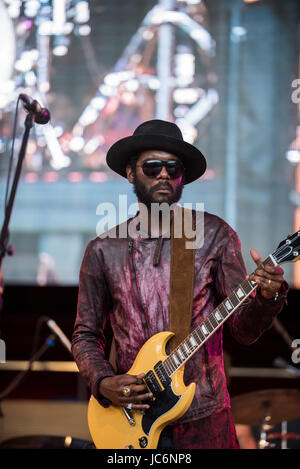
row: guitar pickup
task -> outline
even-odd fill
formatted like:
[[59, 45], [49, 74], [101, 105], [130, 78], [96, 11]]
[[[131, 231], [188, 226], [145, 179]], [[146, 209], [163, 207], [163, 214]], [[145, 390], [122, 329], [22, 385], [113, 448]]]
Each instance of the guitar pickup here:
[[153, 395], [154, 396], [155, 396], [163, 390], [160, 385], [155, 375], [151, 369], [145, 376], [143, 380], [146, 386]]
[[170, 384], [171, 380], [171, 379], [164, 367], [162, 361], [160, 361], [154, 366], [154, 370], [164, 388], [165, 388]]

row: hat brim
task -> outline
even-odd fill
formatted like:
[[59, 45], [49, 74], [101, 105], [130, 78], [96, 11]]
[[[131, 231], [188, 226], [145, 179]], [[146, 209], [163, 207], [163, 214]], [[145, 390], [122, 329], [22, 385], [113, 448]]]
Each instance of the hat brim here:
[[106, 160], [109, 167], [111, 169], [123, 177], [127, 178], [126, 169], [130, 157], [148, 150], [161, 150], [176, 155], [182, 162], [185, 168], [185, 184], [189, 184], [203, 175], [206, 169], [206, 160], [202, 153], [194, 146], [182, 140], [163, 135], [151, 135], [139, 135], [126, 137], [118, 141], [112, 145], [107, 154]]

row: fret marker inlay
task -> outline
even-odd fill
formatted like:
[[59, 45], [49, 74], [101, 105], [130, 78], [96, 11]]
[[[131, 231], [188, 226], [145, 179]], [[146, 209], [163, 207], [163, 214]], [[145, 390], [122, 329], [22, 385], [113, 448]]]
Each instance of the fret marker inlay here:
[[192, 346], [193, 347], [197, 346], [197, 343], [194, 337], [192, 337], [194, 336], [190, 337], [190, 342]]
[[177, 365], [181, 364], [180, 363], [178, 359], [175, 354], [173, 355], [176, 366]]
[[215, 317], [217, 321], [221, 321], [222, 319], [222, 318], [219, 313], [218, 310], [215, 314]]

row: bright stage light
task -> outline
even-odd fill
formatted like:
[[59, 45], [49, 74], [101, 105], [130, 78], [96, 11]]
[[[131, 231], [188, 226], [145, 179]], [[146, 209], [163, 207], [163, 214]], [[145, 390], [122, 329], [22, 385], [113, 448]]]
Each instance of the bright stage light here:
[[8, 94], [13, 92], [15, 88], [15, 84], [13, 80], [9, 80], [1, 84], [1, 92], [5, 94]]
[[58, 56], [65, 56], [68, 52], [68, 48], [64, 45], [61, 45], [54, 47], [52, 53], [53, 51], [53, 55]]
[[187, 105], [178, 105], [180, 106], [176, 106], [174, 110], [174, 116], [177, 118], [183, 118], [186, 114], [188, 112], [189, 108]]
[[148, 41], [152, 39], [153, 39], [154, 35], [153, 31], [149, 30], [150, 29], [145, 29], [142, 34], [143, 38], [144, 39]]
[[26, 85], [30, 87], [35, 85], [37, 80], [36, 77], [35, 73], [31, 70], [31, 71], [26, 72], [24, 77]]
[[90, 106], [88, 106], [80, 117], [79, 122], [82, 126], [87, 126], [93, 123], [97, 119], [98, 115], [98, 111], [92, 107]]
[[236, 26], [232, 27], [232, 31], [231, 29], [233, 35], [239, 37], [239, 38], [243, 38], [247, 34], [247, 30], [244, 27], [240, 26]]
[[0, 95], [0, 109], [3, 109], [9, 104], [10, 100], [8, 96], [4, 95]]
[[105, 84], [111, 86], [109, 87], [114, 87], [118, 86], [121, 82], [131, 79], [134, 75], [134, 71], [121, 71], [123, 72], [110, 73], [105, 76], [104, 80]]
[[86, 23], [89, 21], [90, 17], [89, 6], [87, 1], [77, 1], [76, 5], [75, 6], [75, 21], [78, 23]]
[[99, 91], [105, 96], [110, 96], [114, 94], [115, 92], [115, 88], [113, 86], [106, 84], [104, 84], [99, 87]]
[[48, 93], [50, 90], [50, 82], [46, 80], [47, 81], [42, 81], [39, 85], [39, 91], [42, 93]]
[[65, 0], [52, 0], [53, 7], [52, 8], [53, 31], [53, 34], [60, 35], [64, 34], [64, 27], [66, 20], [66, 4]]
[[93, 154], [98, 148], [98, 147], [104, 143], [104, 138], [100, 135], [101, 136], [96, 136], [90, 139], [86, 144], [84, 148], [84, 152], [87, 154]]
[[183, 118], [181, 119], [177, 119], [176, 122], [182, 133], [184, 140], [189, 143], [193, 144], [197, 137], [197, 129]]
[[53, 25], [52, 21], [44, 21], [39, 25], [38, 30], [38, 34], [41, 35], [45, 35], [50, 36], [52, 33], [53, 29]]
[[24, 11], [26, 17], [32, 18], [36, 16], [40, 7], [40, 1], [36, 0], [27, 0], [25, 4]]
[[15, 38], [14, 33], [13, 24], [7, 13], [7, 10], [1, 0], [0, 3], [0, 41], [1, 45], [0, 50], [0, 61], [1, 65], [0, 70], [0, 93], [3, 93], [3, 85], [8, 82], [13, 71], [15, 56]]
[[105, 106], [107, 99], [101, 96], [97, 96], [91, 100], [90, 105], [97, 110], [102, 110]]
[[84, 25], [79, 26], [76, 30], [80, 36], [88, 36], [91, 32], [91, 28], [88, 24], [84, 24]]
[[160, 82], [158, 78], [154, 77], [148, 80], [148, 85], [149, 89], [154, 90], [158, 90], [160, 86]]
[[46, 141], [44, 137], [42, 136], [41, 136], [37, 138], [37, 145], [40, 147], [45, 147], [46, 145]]
[[54, 128], [55, 133], [56, 137], [58, 137], [62, 136], [63, 132], [63, 127], [60, 125], [56, 125]]
[[177, 47], [175, 58], [175, 65], [174, 69], [178, 86], [185, 87], [189, 86], [194, 81], [195, 71], [195, 57], [189, 47], [181, 45]]
[[53, 49], [52, 51], [54, 56], [63, 56], [67, 54], [68, 52], [69, 39], [67, 37], [63, 36], [54, 36], [53, 41]]
[[199, 99], [200, 95], [200, 89], [194, 88], [179, 88], [173, 91], [173, 98], [176, 103], [181, 104], [193, 104]]
[[136, 79], [131, 79], [126, 82], [125, 85], [126, 90], [132, 92], [136, 92], [139, 88], [139, 81]]
[[14, 19], [18, 18], [20, 15], [21, 1], [19, 0], [14, 0], [10, 2], [8, 8], [8, 13], [11, 18]]
[[84, 146], [85, 142], [84, 138], [79, 136], [77, 136], [72, 138], [69, 144], [70, 148], [73, 152], [77, 152], [81, 151]]
[[25, 72], [29, 72], [38, 59], [39, 54], [37, 50], [35, 49], [31, 49], [33, 50], [24, 51], [21, 55], [20, 59], [15, 62], [15, 69], [20, 72], [25, 73]]
[[300, 151], [298, 150], [290, 150], [286, 153], [286, 157], [289, 162], [292, 163], [297, 164], [295, 163], [300, 163]]

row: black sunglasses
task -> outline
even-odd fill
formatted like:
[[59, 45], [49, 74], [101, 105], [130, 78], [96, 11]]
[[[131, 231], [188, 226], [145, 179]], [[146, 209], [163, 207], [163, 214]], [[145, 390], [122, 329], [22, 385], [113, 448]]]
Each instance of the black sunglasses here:
[[168, 160], [164, 161], [155, 159], [150, 159], [145, 161], [142, 165], [135, 165], [141, 167], [145, 175], [150, 178], [153, 178], [159, 175], [163, 167], [165, 167], [167, 171], [169, 176], [174, 179], [175, 179], [183, 175], [184, 168], [181, 162], [177, 160]]

